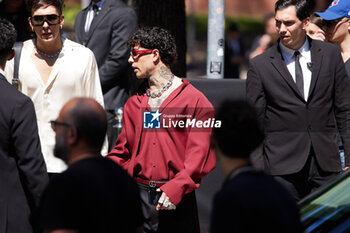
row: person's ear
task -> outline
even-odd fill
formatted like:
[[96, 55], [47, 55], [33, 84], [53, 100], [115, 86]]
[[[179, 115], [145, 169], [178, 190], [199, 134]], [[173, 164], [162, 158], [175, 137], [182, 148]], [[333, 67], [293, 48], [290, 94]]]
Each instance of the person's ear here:
[[309, 25], [310, 21], [310, 17], [306, 17], [306, 18], [302, 20], [303, 28], [305, 31], [306, 29]]
[[160, 58], [160, 54], [158, 49], [154, 49], [152, 53], [153, 55], [153, 61], [155, 64], [159, 62]]
[[13, 48], [11, 51], [11, 52], [8, 57], [7, 60], [10, 60], [15, 56], [15, 52]]
[[63, 13], [60, 17], [60, 29], [62, 29], [64, 24], [64, 17]]
[[77, 143], [78, 141], [78, 133], [76, 128], [74, 127], [69, 127], [66, 134], [67, 134], [66, 136], [67, 144], [69, 145], [73, 145]]
[[210, 138], [210, 148], [213, 149], [215, 154], [216, 158], [220, 160], [220, 159], [223, 155], [223, 151], [222, 153], [221, 149], [218, 144], [216, 139], [215, 139], [213, 135]]
[[30, 28], [33, 33], [34, 29], [34, 28], [31, 21], [31, 17], [28, 17], [28, 20]]

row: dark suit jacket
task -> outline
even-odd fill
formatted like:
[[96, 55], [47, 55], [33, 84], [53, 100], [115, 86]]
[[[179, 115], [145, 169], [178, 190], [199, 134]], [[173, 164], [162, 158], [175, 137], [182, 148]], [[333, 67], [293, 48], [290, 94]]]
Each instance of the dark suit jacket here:
[[88, 33], [85, 33], [84, 28], [89, 7], [82, 10], [76, 17], [74, 29], [74, 40], [79, 43], [84, 45], [92, 50], [96, 58], [98, 66], [102, 89], [104, 95], [105, 109], [113, 109], [117, 107], [122, 107], [130, 95], [130, 90], [136, 80], [128, 74], [128, 66], [129, 50], [126, 44], [127, 39], [137, 29], [137, 16], [133, 10], [120, 0], [106, 0], [103, 5], [101, 10], [97, 16], [93, 19]]
[[7, 81], [5, 77], [0, 74], [0, 171], [0, 233], [29, 233], [33, 231], [29, 220], [31, 211], [36, 207], [43, 192], [48, 182], [48, 178], [44, 161], [41, 151], [38, 133], [36, 116], [33, 103], [29, 98], [18, 91], [10, 84]]
[[318, 163], [323, 171], [340, 172], [341, 168], [336, 136], [336, 123], [343, 141], [346, 157], [346, 165], [350, 165], [350, 130], [350, 84], [339, 49], [334, 45], [309, 38], [312, 66], [312, 77], [307, 102], [302, 98], [284, 62], [278, 45], [273, 46], [264, 53], [251, 61], [246, 81], [247, 99], [257, 107], [259, 120], [265, 132], [266, 137], [261, 151], [253, 156], [254, 162], [260, 165], [264, 164], [266, 170], [274, 175], [282, 175], [298, 172], [305, 164], [312, 145]]
[[294, 233], [302, 232], [302, 226], [299, 219], [298, 207], [288, 192], [276, 181], [272, 177], [268, 176], [262, 172], [250, 171], [246, 171], [238, 174], [226, 181], [221, 190], [216, 195], [214, 199], [213, 210], [211, 216], [211, 233], [241, 233], [245, 232]]

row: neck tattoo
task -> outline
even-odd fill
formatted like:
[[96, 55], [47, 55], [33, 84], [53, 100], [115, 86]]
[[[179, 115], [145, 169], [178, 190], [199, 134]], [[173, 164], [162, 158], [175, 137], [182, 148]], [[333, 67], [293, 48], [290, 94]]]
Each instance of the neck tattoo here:
[[166, 90], [168, 90], [171, 85], [172, 85], [174, 77], [174, 74], [172, 74], [170, 78], [166, 84], [162, 86], [162, 89], [160, 91], [151, 93], [149, 89], [146, 89], [146, 95], [149, 97], [153, 98], [157, 98], [161, 96]]

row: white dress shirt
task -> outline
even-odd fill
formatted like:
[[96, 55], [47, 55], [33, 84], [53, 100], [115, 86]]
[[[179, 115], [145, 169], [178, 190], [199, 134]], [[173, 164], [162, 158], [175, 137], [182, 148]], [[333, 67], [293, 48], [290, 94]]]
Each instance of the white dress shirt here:
[[[54, 65], [51, 73], [45, 85], [40, 74], [31, 58], [34, 48], [33, 40], [25, 41], [22, 51], [20, 60], [19, 77], [22, 92], [31, 98], [34, 103], [36, 112], [41, 146], [48, 172], [58, 173], [66, 169], [66, 164], [60, 159], [53, 155], [53, 150], [55, 143], [55, 133], [52, 129], [49, 121], [56, 119], [62, 106], [69, 100], [74, 97], [89, 97], [93, 98], [103, 106], [104, 104], [97, 65], [95, 58], [91, 50], [81, 45], [65, 38], [62, 50]], [[7, 64], [5, 70], [7, 80], [12, 84], [13, 70], [14, 63], [12, 58]], [[107, 153], [107, 145], [105, 144], [102, 153]]]
[[0, 74], [2, 74], [5, 78], [6, 76], [5, 72], [1, 69], [0, 70]]
[[[299, 59], [303, 75], [304, 91], [304, 98], [307, 102], [311, 80], [312, 75], [311, 66], [311, 53], [310, 51], [308, 39], [307, 38], [301, 48], [297, 49], [300, 53], [300, 57]], [[297, 51], [286, 47], [280, 42], [279, 45], [280, 46], [282, 55], [284, 59], [286, 65], [294, 81], [295, 82], [296, 82], [295, 71], [295, 61], [294, 52]]]
[[94, 12], [92, 8], [92, 6], [88, 12], [87, 11], [86, 22], [84, 28], [84, 29], [86, 33], [88, 32], [92, 22], [94, 16]]
[[84, 29], [86, 33], [89, 31], [92, 21], [94, 17], [94, 14], [93, 5], [96, 5], [98, 7], [98, 11], [101, 11], [101, 9], [105, 1], [106, 0], [102, 0], [96, 3], [92, 1], [91, 2], [89, 6], [89, 11], [87, 13]]

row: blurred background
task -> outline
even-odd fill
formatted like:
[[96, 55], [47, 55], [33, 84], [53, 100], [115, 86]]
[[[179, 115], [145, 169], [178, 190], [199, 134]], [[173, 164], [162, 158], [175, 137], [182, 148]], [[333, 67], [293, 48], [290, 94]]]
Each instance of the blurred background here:
[[[123, 0], [130, 6], [135, 9], [139, 18], [139, 25], [161, 26], [169, 30], [175, 35], [177, 43], [179, 57], [178, 62], [171, 68], [176, 75], [183, 77], [196, 78], [206, 78], [207, 46], [208, 5], [208, 0]], [[258, 45], [258, 40], [266, 31], [266, 17], [273, 13], [275, 0], [250, 0], [246, 1], [238, 0], [225, 0], [225, 24], [224, 22], [226, 46], [225, 51], [225, 78], [238, 78], [245, 79], [249, 60], [253, 51]], [[72, 37], [75, 15], [85, 6], [89, 3], [89, 0], [65, 0], [65, 7], [64, 11], [65, 19], [65, 26], [64, 30]], [[320, 11], [326, 9], [332, 0], [309, 0], [315, 11]], [[231, 53], [229, 49], [230, 47], [228, 43], [232, 39]]]
[[[275, 31], [273, 15], [275, 0], [250, 0], [246, 1], [238, 0], [122, 0], [136, 11], [140, 26], [158, 26], [169, 30], [175, 37], [178, 50], [178, 61], [171, 68], [175, 75], [182, 77], [195, 78], [206, 78], [208, 73], [209, 78], [213, 78], [207, 71], [207, 59], [212, 66], [212, 62], [217, 63], [213, 56], [213, 50], [208, 48], [208, 11], [210, 16], [215, 15], [216, 24], [212, 17], [209, 22], [216, 27], [210, 27], [210, 46], [215, 46], [222, 50], [215, 51], [220, 60], [220, 67], [224, 67], [224, 72], [219, 71], [219, 78], [238, 78], [245, 79], [249, 60], [262, 52], [277, 41], [278, 36]], [[28, 39], [28, 14], [25, 8], [25, 0], [0, 0], [0, 16], [8, 19], [13, 22], [17, 30], [27, 33], [19, 33], [24, 36], [18, 40]], [[65, 20], [64, 31], [70, 39], [73, 39], [73, 31], [75, 18], [78, 12], [89, 4], [91, 0], [65, 0], [64, 14]], [[324, 11], [332, 0], [308, 0], [311, 4], [313, 11]], [[218, 36], [212, 41], [212, 35]]]
[[[175, 35], [177, 42], [179, 57], [179, 61], [172, 68], [175, 73], [181, 77], [198, 78], [206, 78], [207, 33], [208, 15], [208, 0], [123, 0], [130, 6], [135, 9], [138, 15], [140, 25], [155, 25], [165, 27]], [[244, 56], [239, 62], [239, 77], [245, 78], [247, 63], [250, 49], [254, 39], [258, 35], [264, 33], [263, 17], [267, 14], [273, 12], [274, 0], [251, 0], [247, 1], [237, 0], [226, 0], [225, 5], [225, 26], [226, 30], [234, 23], [241, 38]], [[75, 17], [84, 5], [84, 1], [80, 0], [65, 0], [65, 6], [64, 10], [65, 20], [65, 25], [64, 29], [68, 34], [72, 38]]]

